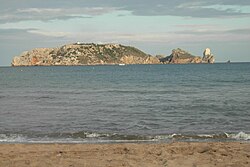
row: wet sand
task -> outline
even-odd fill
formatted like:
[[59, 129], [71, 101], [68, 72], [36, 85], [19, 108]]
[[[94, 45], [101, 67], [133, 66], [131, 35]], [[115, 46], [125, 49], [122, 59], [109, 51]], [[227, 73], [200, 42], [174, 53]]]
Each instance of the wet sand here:
[[231, 142], [200, 143], [174, 142], [173, 143], [157, 144], [128, 144], [130, 143], [122, 144], [0, 144], [0, 167], [7, 167], [56, 167], [118, 167], [122, 166], [127, 167], [210, 167], [214, 166], [223, 167], [250, 167], [250, 143]]

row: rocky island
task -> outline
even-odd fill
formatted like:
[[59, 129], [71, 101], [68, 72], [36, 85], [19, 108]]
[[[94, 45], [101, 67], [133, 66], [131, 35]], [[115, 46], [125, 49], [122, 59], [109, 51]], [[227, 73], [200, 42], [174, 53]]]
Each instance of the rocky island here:
[[121, 45], [122, 44], [105, 44], [83, 43], [77, 42], [77, 43], [65, 45], [61, 47], [57, 48], [39, 48], [24, 52], [20, 55], [13, 58], [11, 65], [14, 66], [42, 66], [65, 65], [101, 65], [136, 64], [173, 64], [196, 63], [214, 63], [214, 56], [210, 53], [210, 49], [207, 48], [204, 52], [203, 58], [198, 56], [194, 56], [185, 51], [178, 48], [173, 50], [171, 55], [166, 57], [162, 56], [154, 56], [147, 54], [140, 50], [134, 47]]
[[215, 60], [213, 54], [212, 56], [211, 52], [209, 48], [206, 48], [203, 54], [203, 58], [202, 58], [199, 56], [195, 56], [179, 48], [172, 50], [172, 54], [171, 55], [164, 58], [160, 58], [159, 60], [164, 64], [179, 64], [196, 63], [214, 63]]
[[37, 65], [41, 66], [58, 65], [94, 65], [117, 64], [158, 64], [161, 62], [157, 58], [147, 54], [134, 47], [119, 45], [121, 44], [96, 44], [92, 43], [88, 44], [80, 43], [71, 44], [65, 45], [59, 48], [42, 48], [34, 49], [30, 51], [24, 52], [19, 56], [14, 58], [12, 62], [12, 66], [33, 66]]

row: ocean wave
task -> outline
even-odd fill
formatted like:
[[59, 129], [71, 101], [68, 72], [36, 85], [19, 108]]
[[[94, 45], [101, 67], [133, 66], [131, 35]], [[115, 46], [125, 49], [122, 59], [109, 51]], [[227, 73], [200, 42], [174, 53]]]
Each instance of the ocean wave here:
[[24, 136], [20, 134], [0, 134], [0, 142], [23, 142], [27, 141], [27, 138]]
[[35, 136], [31, 136], [20, 134], [0, 134], [0, 143], [105, 143], [128, 142], [160, 142], [181, 141], [196, 141], [200, 142], [205, 141], [250, 141], [250, 134], [245, 133], [241, 132], [234, 134], [223, 133], [219, 134], [199, 134], [195, 135], [177, 134], [155, 135], [130, 135], [126, 134], [108, 133], [84, 132], [77, 132], [75, 133], [55, 134], [51, 134]]
[[110, 133], [104, 133], [88, 132], [76, 132], [78, 133], [73, 133], [72, 136], [74, 138], [92, 139], [111, 140], [109, 141], [122, 140], [127, 140], [125, 141], [134, 140], [139, 140], [137, 141], [144, 140], [150, 140], [153, 138], [149, 136], [137, 135], [126, 134]]
[[237, 134], [228, 134], [228, 137], [233, 139], [240, 140], [250, 140], [250, 134], [244, 133], [245, 132], [240, 132]]
[[236, 134], [223, 133], [217, 134], [197, 134], [193, 135], [185, 134], [177, 134], [165, 135], [161, 135], [155, 136], [155, 139], [158, 140], [163, 140], [167, 139], [178, 140], [192, 141], [194, 140], [198, 141], [209, 140], [243, 140], [245, 141], [250, 140], [250, 134], [244, 133], [245, 132], [240, 132]]

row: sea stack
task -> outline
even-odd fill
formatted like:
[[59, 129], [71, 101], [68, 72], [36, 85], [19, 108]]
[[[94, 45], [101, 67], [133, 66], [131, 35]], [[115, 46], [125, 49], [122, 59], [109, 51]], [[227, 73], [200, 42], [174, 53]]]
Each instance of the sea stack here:
[[202, 62], [205, 63], [214, 63], [215, 61], [214, 55], [210, 53], [212, 52], [211, 51], [210, 48], [206, 48], [203, 53], [203, 55]]

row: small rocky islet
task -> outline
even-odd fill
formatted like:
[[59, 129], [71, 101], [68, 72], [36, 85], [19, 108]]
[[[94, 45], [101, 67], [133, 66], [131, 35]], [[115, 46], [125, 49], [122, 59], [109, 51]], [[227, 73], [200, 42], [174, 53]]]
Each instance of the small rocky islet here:
[[200, 63], [214, 63], [215, 59], [211, 52], [209, 48], [205, 49], [202, 57], [193, 55], [179, 48], [172, 50], [172, 54], [169, 56], [154, 56], [147, 54], [140, 50], [134, 47], [121, 45], [122, 44], [105, 44], [83, 43], [78, 42], [73, 44], [68, 44], [58, 48], [38, 48], [23, 52], [22, 54], [13, 58], [11, 65], [14, 66], [60, 66], [93, 65], [108, 65], [131, 64], [177, 64]]

